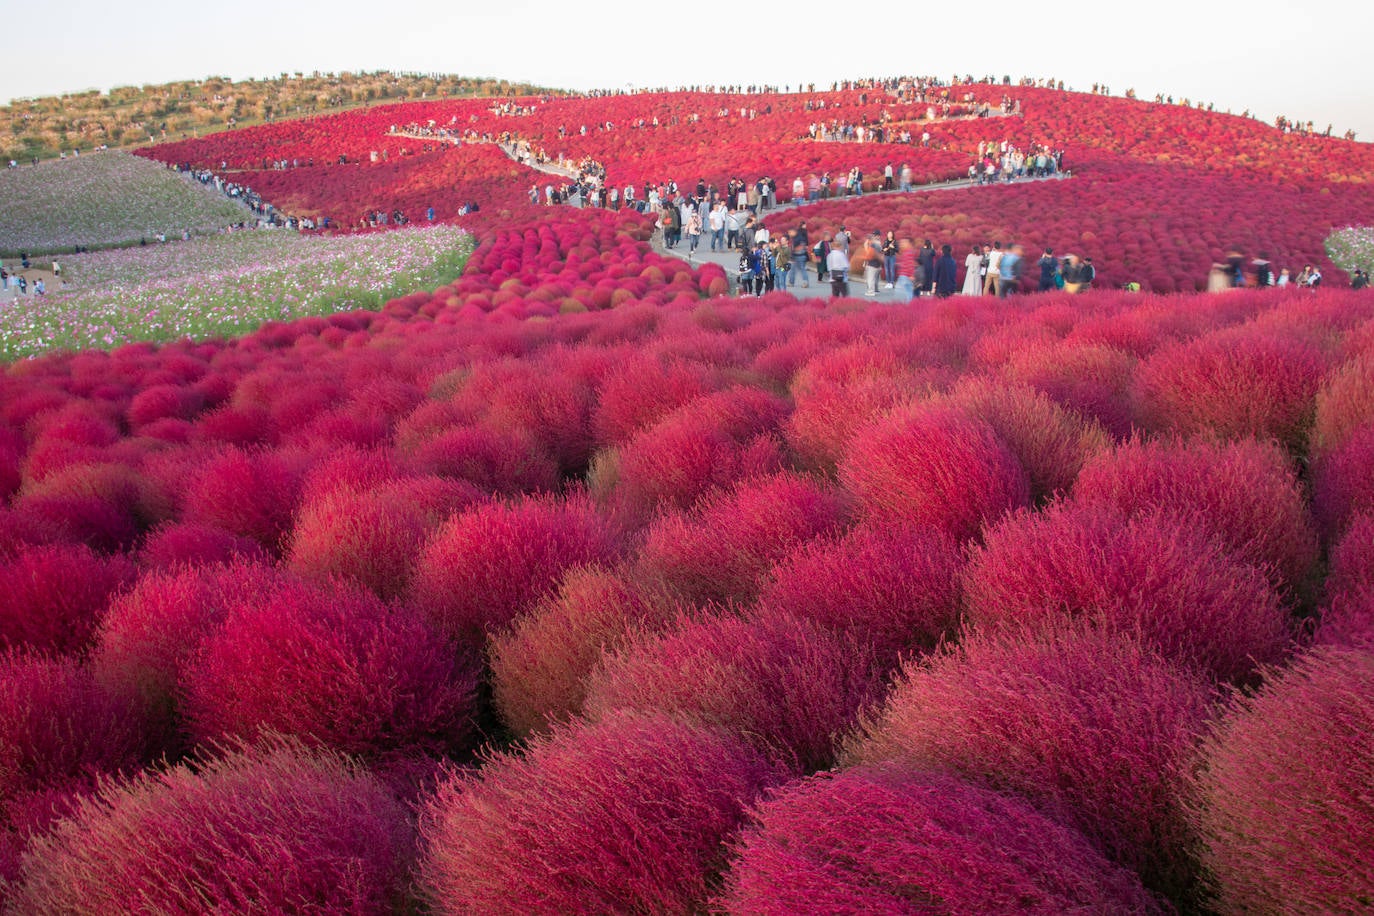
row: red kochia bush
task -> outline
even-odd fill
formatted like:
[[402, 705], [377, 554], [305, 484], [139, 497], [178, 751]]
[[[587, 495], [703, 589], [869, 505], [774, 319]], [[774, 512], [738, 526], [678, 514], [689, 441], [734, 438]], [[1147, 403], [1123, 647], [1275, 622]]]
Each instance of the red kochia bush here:
[[839, 480], [855, 494], [860, 510], [871, 519], [932, 529], [959, 541], [976, 536], [981, 526], [1030, 501], [1026, 471], [989, 424], [954, 408], [923, 405], [888, 415], [856, 433], [838, 467]]
[[786, 409], [780, 398], [755, 389], [734, 388], [692, 401], [618, 447], [600, 454], [593, 465], [590, 483], [594, 494], [633, 522], [646, 522], [658, 510], [685, 509], [713, 488], [730, 487], [743, 478], [776, 472], [784, 465], [781, 444], [771, 432]]
[[418, 551], [429, 533], [450, 511], [459, 509], [479, 498], [476, 489], [464, 482], [427, 478], [426, 495], [431, 506], [416, 498], [417, 482], [408, 487], [402, 481], [360, 493], [344, 488], [302, 506], [289, 539], [286, 561], [289, 568], [305, 579], [321, 582], [337, 579], [353, 582], [388, 600], [405, 593]]
[[22, 794], [88, 786], [99, 775], [132, 770], [141, 765], [152, 750], [144, 720], [133, 696], [98, 685], [88, 669], [74, 660], [23, 651], [8, 650], [0, 654], [0, 802], [7, 805]]
[[640, 355], [632, 358], [603, 380], [598, 391], [598, 402], [592, 416], [593, 430], [599, 444], [616, 444], [626, 441], [640, 430], [647, 428], [669, 413], [695, 399], [715, 387], [716, 374], [710, 367], [681, 360], [666, 360], [654, 355]]
[[571, 569], [564, 577], [557, 592], [545, 597], [531, 612], [518, 618], [510, 629], [492, 636], [489, 648], [493, 700], [505, 725], [518, 735], [547, 730], [550, 723], [565, 721], [582, 710], [587, 678], [605, 651], [616, 649], [641, 633], [663, 627], [671, 616], [664, 601], [653, 599], [623, 574], [595, 567]]
[[613, 561], [619, 547], [612, 529], [584, 498], [558, 500], [552, 497], [532, 497], [517, 502], [480, 505], [453, 518], [438, 529], [421, 552], [412, 582], [411, 596], [441, 630], [457, 640], [479, 640], [505, 626], [555, 588], [565, 570], [577, 565]]
[[0, 637], [0, 646], [18, 646], [65, 651], [84, 649], [114, 593], [132, 582], [136, 572], [134, 564], [121, 556], [100, 557], [84, 546], [53, 545], [21, 547], [11, 559], [0, 565]]
[[420, 870], [421, 887], [436, 914], [529, 914], [533, 916], [598, 916], [609, 913], [683, 913], [703, 910], [715, 876], [724, 863], [723, 841], [742, 819], [746, 806], [784, 775], [744, 743], [721, 732], [656, 717], [619, 717], [596, 724], [556, 728], [550, 737], [536, 738], [523, 755], [498, 754], [477, 773], [456, 776], [441, 787], [423, 814], [421, 830], [426, 843]]
[[1202, 841], [1201, 856], [1216, 911], [1226, 913], [1362, 913], [1374, 897], [1374, 797], [1374, 655], [1367, 650], [1326, 648], [1303, 657], [1249, 698], [1238, 700], [1205, 745], [1195, 818]]
[[1131, 872], [1110, 862], [1083, 835], [1046, 817], [1026, 802], [945, 776], [892, 766], [822, 774], [785, 786], [756, 807], [749, 828], [733, 843], [736, 854], [719, 905], [733, 916], [792, 916], [799, 913], [861, 913], [873, 916], [923, 916], [935, 912], [970, 914], [1014, 913], [1053, 916], [1070, 913], [1150, 914], [1165, 912]]
[[651, 711], [723, 728], [755, 744], [804, 773], [830, 764], [835, 737], [848, 727], [859, 709], [873, 696], [876, 677], [870, 654], [849, 640], [806, 621], [782, 615], [749, 621], [730, 616], [695, 621], [685, 620], [665, 634], [649, 634], [604, 660], [587, 684], [586, 710], [589, 717], [603, 717], [617, 710]]
[[1158, 352], [1141, 365], [1136, 378], [1142, 421], [1148, 429], [1173, 431], [1185, 434], [1208, 433], [1224, 438], [1248, 436], [1263, 439], [1275, 438], [1295, 453], [1302, 452], [1314, 414], [1316, 396], [1325, 366], [1320, 352], [1298, 340], [1247, 328], [1223, 330]]
[[230, 607], [242, 601], [264, 600], [282, 588], [283, 580], [276, 570], [256, 562], [244, 561], [222, 566], [189, 567], [144, 575], [133, 587], [113, 600], [99, 627], [91, 662], [99, 680], [120, 690], [134, 693], [164, 718], [171, 714], [176, 686], [183, 667], [195, 656], [203, 642], [221, 626]]
[[154, 530], [144, 539], [138, 554], [139, 563], [147, 570], [167, 570], [183, 565], [201, 565], [232, 562], [239, 559], [266, 562], [269, 558], [267, 551], [257, 542], [214, 526], [192, 523], [171, 523]]
[[404, 895], [414, 840], [405, 810], [376, 779], [340, 758], [283, 739], [266, 748], [232, 750], [217, 759], [140, 774], [127, 783], [110, 783], [94, 798], [81, 801], [76, 813], [34, 844], [25, 862], [25, 875], [11, 902], [17, 911], [42, 916], [113, 916], [153, 906], [166, 916], [202, 916], [210, 912], [333, 913], [363, 916], [392, 911]]
[[973, 553], [965, 573], [965, 607], [969, 623], [1001, 629], [1037, 629], [1072, 617], [1099, 627], [1139, 635], [1171, 659], [1199, 667], [1220, 680], [1244, 679], [1259, 664], [1280, 659], [1291, 643], [1290, 623], [1276, 593], [1256, 568], [1240, 561], [1186, 517], [1153, 514], [1131, 518], [1107, 509], [1060, 503], [1042, 512], [1021, 512], [988, 531], [984, 545]]
[[1352, 432], [1343, 444], [1317, 459], [1313, 472], [1313, 511], [1328, 543], [1334, 543], [1343, 537], [1352, 519], [1360, 515], [1374, 514], [1374, 422]]
[[1324, 584], [1326, 597], [1330, 600], [1366, 593], [1374, 594], [1374, 513], [1358, 513], [1352, 517], [1343, 538], [1331, 549], [1327, 577]]
[[1277, 587], [1300, 587], [1310, 576], [1319, 556], [1316, 532], [1288, 455], [1276, 445], [1245, 439], [1226, 442], [1209, 439], [1150, 441], [1136, 438], [1087, 462], [1073, 489], [1074, 502], [1113, 508], [1128, 516], [1162, 510], [1181, 515], [1218, 536], [1239, 558], [1266, 569]]
[[1324, 454], [1340, 447], [1357, 430], [1374, 422], [1374, 354], [1366, 354], [1354, 358], [1329, 374], [1316, 396], [1311, 451], [1316, 454]]
[[753, 613], [762, 618], [791, 614], [870, 645], [881, 664], [893, 664], [901, 651], [930, 648], [957, 625], [960, 609], [959, 573], [960, 555], [956, 544], [938, 533], [894, 526], [862, 525], [837, 538], [818, 539], [799, 546], [775, 566]]
[[182, 667], [179, 685], [188, 732], [199, 744], [212, 745], [227, 739], [251, 739], [262, 731], [287, 735], [354, 755], [377, 757], [417, 750], [438, 754], [464, 747], [472, 735], [477, 675], [476, 658], [458, 658], [440, 635], [408, 608], [388, 606], [375, 597], [337, 585], [323, 589], [290, 582], [278, 590], [231, 605], [222, 626], [206, 638], [198, 655]]
[[1115, 860], [1137, 871], [1149, 887], [1182, 901], [1194, 880], [1190, 832], [1183, 812], [1185, 763], [1207, 718], [1212, 692], [1201, 679], [1169, 664], [1127, 637], [1067, 629], [1033, 637], [972, 635], [961, 646], [929, 661], [908, 663], [881, 713], [871, 720], [851, 748], [852, 759], [863, 764], [891, 760], [918, 767], [945, 770], [1027, 798], [1066, 823], [1076, 825]]
[[215, 525], [236, 534], [252, 538], [271, 550], [276, 550], [282, 537], [289, 528], [299, 493], [302, 474], [297, 464], [278, 453], [245, 451], [230, 448], [204, 466], [190, 483], [184, 502], [185, 520]]
[[637, 565], [641, 577], [662, 585], [679, 598], [698, 604], [753, 600], [769, 568], [797, 544], [838, 529], [844, 518], [844, 507], [839, 496], [829, 488], [802, 475], [787, 473], [744, 481], [732, 491], [715, 493], [700, 502], [691, 512], [664, 515], [651, 525]]
[[1096, 420], [1085, 419], [1034, 388], [973, 376], [965, 376], [947, 396], [951, 404], [987, 422], [1018, 458], [1028, 475], [1031, 499], [1039, 501], [1070, 488], [1085, 462], [1110, 447], [1111, 437]]

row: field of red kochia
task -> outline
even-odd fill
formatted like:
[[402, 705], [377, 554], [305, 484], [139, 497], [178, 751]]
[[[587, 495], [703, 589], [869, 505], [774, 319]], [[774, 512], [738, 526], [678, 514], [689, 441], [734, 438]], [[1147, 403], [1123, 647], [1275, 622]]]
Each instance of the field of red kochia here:
[[[969, 912], [1252, 913], [1357, 912], [1374, 894], [1374, 752], [1374, 294], [1329, 288], [1172, 295], [1117, 292], [924, 299], [896, 308], [850, 299], [728, 298], [725, 273], [655, 254], [640, 215], [563, 209], [520, 214], [513, 194], [503, 217], [483, 211], [480, 245], [459, 280], [365, 311], [270, 325], [239, 339], [56, 355], [5, 367], [0, 380], [0, 890], [12, 913], [125, 913], [156, 900], [160, 912], [401, 913], [882, 913]], [[813, 219], [876, 228], [918, 201], [910, 226], [952, 239], [961, 194], [1027, 200], [1027, 218], [1062, 194], [1125, 254], [1130, 225], [1107, 222], [1101, 187], [1203, 195], [1192, 223], [1182, 199], [1134, 242], [1136, 250], [1248, 213], [1256, 243], [1305, 257], [1320, 221], [1363, 197], [1294, 186], [1307, 221], [1284, 236], [1261, 219], [1275, 196], [1247, 169], [1149, 165], [1098, 155], [1071, 181], [816, 206]], [[459, 150], [261, 173], [344, 201], [363, 187], [382, 197]], [[1192, 157], [1250, 127], [1189, 110], [1147, 105], [1147, 126], [1172, 111]], [[1128, 104], [1024, 89], [1028, 124], [1062, 99], [1093, 132]], [[691, 113], [703, 99], [666, 95], [574, 103], [618, 123], [653, 104]], [[277, 124], [269, 142], [322, 151], [331, 134]], [[1160, 251], [1160, 289], [1196, 268], [1181, 245]], [[269, 156], [247, 131], [224, 138], [221, 158]], [[367, 125], [438, 117], [372, 110]], [[191, 142], [182, 155], [215, 160], [214, 137]], [[798, 111], [744, 120], [802, 127]], [[1044, 236], [1076, 226], [1066, 211]]]

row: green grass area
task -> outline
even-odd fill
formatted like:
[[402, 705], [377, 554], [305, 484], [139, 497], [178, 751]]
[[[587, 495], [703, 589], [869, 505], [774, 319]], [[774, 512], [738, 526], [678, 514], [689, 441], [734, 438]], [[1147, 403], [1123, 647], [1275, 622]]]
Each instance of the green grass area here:
[[245, 231], [133, 249], [89, 253], [62, 259], [63, 288], [42, 297], [31, 295], [0, 304], [0, 360], [8, 361], [56, 350], [108, 349], [131, 342], [228, 337], [250, 332], [264, 322], [361, 309], [376, 309], [390, 299], [418, 289], [434, 289], [458, 277], [475, 244], [471, 236], [457, 227], [437, 226], [344, 237], [305, 236], [282, 230]]
[[178, 239], [185, 232], [201, 235], [253, 217], [250, 211], [219, 193], [156, 162], [117, 151], [109, 151], [0, 171], [0, 256], [13, 257], [21, 251], [34, 255], [69, 252], [77, 245], [98, 248], [137, 243], [142, 238], [153, 240], [159, 232]]

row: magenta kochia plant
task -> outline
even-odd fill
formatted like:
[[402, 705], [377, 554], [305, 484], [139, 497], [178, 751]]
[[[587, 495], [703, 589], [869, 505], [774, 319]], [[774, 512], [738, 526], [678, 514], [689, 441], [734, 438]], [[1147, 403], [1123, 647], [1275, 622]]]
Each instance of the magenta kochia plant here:
[[734, 490], [717, 492], [702, 500], [690, 511], [661, 516], [649, 529], [636, 568], [646, 582], [657, 583], [681, 599], [698, 604], [733, 601], [746, 602], [754, 598], [773, 564], [800, 542], [838, 530], [847, 515], [841, 495], [819, 481], [795, 473], [784, 473], [742, 481]]
[[219, 756], [138, 775], [126, 782], [108, 782], [94, 798], [82, 800], [73, 815], [34, 843], [25, 861], [24, 881], [11, 899], [15, 911], [44, 916], [109, 916], [152, 909], [168, 916], [201, 916], [210, 912], [330, 913], [366, 916], [394, 911], [404, 898], [414, 840], [406, 811], [375, 778], [334, 754], [309, 750], [290, 740], [279, 739], [264, 747], [227, 749]]
[[121, 555], [102, 558], [83, 545], [21, 546], [12, 558], [0, 565], [0, 647], [19, 646], [64, 651], [85, 649], [112, 596], [135, 579], [135, 565]]
[[1130, 637], [1069, 628], [1032, 636], [971, 634], [962, 645], [935, 658], [907, 663], [883, 709], [870, 719], [848, 750], [852, 763], [895, 761], [919, 767], [946, 770], [1028, 798], [1044, 810], [1083, 831], [1114, 860], [1136, 870], [1148, 886], [1180, 902], [1188, 898], [1195, 874], [1191, 848], [1193, 838], [1184, 814], [1186, 763], [1207, 720], [1213, 690], [1199, 676], [1170, 664]]
[[1133, 517], [1105, 508], [1060, 502], [1040, 512], [1018, 512], [987, 532], [984, 545], [973, 552], [965, 571], [965, 608], [969, 623], [1001, 630], [1033, 631], [1073, 618], [1103, 629], [1138, 635], [1172, 660], [1195, 667], [1218, 680], [1244, 679], [1261, 663], [1278, 661], [1291, 646], [1292, 624], [1275, 591], [1259, 569], [1238, 559], [1196, 522], [1184, 516], [1155, 513]]
[[533, 916], [597, 916], [609, 913], [673, 913], [701, 911], [725, 859], [724, 839], [738, 826], [746, 807], [767, 787], [781, 781], [784, 774], [741, 740], [719, 731], [662, 718], [621, 715], [599, 723], [557, 727], [550, 736], [535, 739], [522, 754], [497, 754], [477, 773], [456, 774], [442, 786], [423, 812], [421, 831], [425, 844], [420, 870], [420, 884], [436, 914], [529, 914]]
[[858, 432], [847, 447], [838, 467], [839, 479], [855, 496], [862, 515], [872, 519], [930, 529], [960, 541], [977, 535], [981, 526], [994, 521], [1007, 511], [1027, 505], [1030, 497], [1026, 472], [1009, 448], [988, 423], [958, 409], [940, 405], [920, 405], [883, 416]]
[[420, 751], [438, 754], [465, 749], [473, 735], [478, 663], [474, 653], [456, 654], [440, 632], [407, 607], [385, 604], [374, 596], [338, 582], [322, 587], [287, 582], [281, 588], [231, 604], [221, 626], [206, 637], [197, 656], [182, 666], [178, 684], [187, 731], [198, 744], [213, 745], [230, 739], [251, 739], [262, 731], [288, 735], [349, 754], [377, 758]]
[[482, 642], [488, 634], [506, 626], [556, 588], [564, 572], [577, 565], [613, 561], [620, 550], [616, 533], [609, 524], [582, 496], [564, 500], [541, 495], [514, 502], [482, 504], [454, 517], [437, 529], [419, 555], [410, 592], [411, 598], [441, 630], [454, 639]]
[[1315, 400], [1326, 366], [1319, 350], [1295, 337], [1243, 327], [1215, 331], [1197, 339], [1159, 350], [1141, 365], [1136, 377], [1141, 420], [1146, 429], [1172, 431], [1187, 434], [1206, 433], [1225, 438], [1245, 436], [1277, 440], [1295, 453], [1302, 453], [1315, 413]]
[[1331, 544], [1342, 539], [1351, 521], [1361, 515], [1374, 514], [1374, 442], [1374, 422], [1353, 430], [1344, 443], [1330, 452], [1320, 456], [1314, 464], [1313, 477], [1313, 510], [1323, 534]]
[[1031, 498], [1037, 502], [1070, 488], [1085, 462], [1109, 448], [1111, 437], [1099, 422], [1083, 417], [1032, 387], [980, 376], [966, 375], [958, 382], [948, 396], [950, 403], [987, 422], [1018, 458], [1028, 474]]
[[1241, 559], [1263, 568], [1277, 588], [1298, 589], [1308, 581], [1319, 556], [1315, 527], [1289, 457], [1277, 444], [1249, 439], [1222, 441], [1206, 437], [1193, 439], [1131, 440], [1089, 461], [1073, 486], [1073, 500], [1083, 504], [1110, 507], [1130, 516], [1162, 510], [1187, 516], [1197, 525], [1212, 532]]
[[748, 827], [733, 844], [735, 855], [718, 905], [732, 916], [792, 916], [799, 913], [862, 913], [877, 916], [920, 916], [931, 913], [1011, 913], [1056, 916], [1067, 913], [1158, 914], [1169, 910], [1143, 888], [1137, 875], [1107, 860], [1084, 835], [1051, 819], [1024, 800], [934, 773], [894, 765], [821, 774], [780, 788], [755, 808]]
[[632, 437], [621, 446], [599, 453], [593, 465], [590, 483], [595, 497], [632, 522], [646, 522], [658, 511], [689, 508], [699, 498], [715, 488], [729, 488], [743, 478], [776, 472], [783, 467], [782, 445], [773, 433], [788, 408], [784, 400], [761, 390], [739, 386], [693, 400]]
[[849, 728], [860, 709], [874, 698], [878, 679], [871, 653], [858, 643], [808, 621], [778, 614], [753, 621], [729, 616], [680, 621], [674, 630], [647, 634], [604, 660], [588, 681], [585, 709], [590, 718], [604, 717], [621, 710], [655, 712], [726, 729], [803, 773], [830, 765], [837, 736]]
[[672, 618], [670, 603], [647, 593], [624, 572], [592, 566], [570, 569], [555, 592], [542, 599], [534, 609], [491, 638], [489, 652], [493, 700], [504, 724], [519, 736], [548, 729], [551, 723], [564, 721], [581, 712], [586, 692], [586, 680], [604, 653], [618, 648], [641, 634], [664, 627]]
[[796, 616], [871, 646], [880, 664], [893, 665], [902, 651], [927, 650], [957, 627], [960, 611], [959, 572], [962, 560], [956, 543], [939, 533], [908, 526], [863, 524], [837, 537], [824, 538], [804, 543], [780, 561], [772, 571], [752, 615], [767, 619], [782, 615]]
[[[137, 698], [129, 692], [98, 683], [85, 665], [69, 657], [52, 656], [26, 650], [0, 651], [0, 803], [13, 820], [13, 805], [25, 796], [91, 787], [99, 776], [134, 770], [158, 750]], [[14, 824], [20, 828], [44, 825]]]
[[237, 534], [252, 538], [271, 550], [279, 549], [282, 538], [289, 529], [299, 496], [302, 473], [299, 463], [278, 452], [262, 451], [246, 451], [231, 447], [199, 469], [185, 495], [184, 516], [186, 520], [216, 525]]
[[185, 565], [229, 564], [236, 560], [265, 561], [270, 560], [269, 553], [257, 542], [212, 525], [187, 522], [166, 524], [151, 531], [143, 540], [138, 553], [139, 562], [145, 570], [162, 571]]
[[1367, 912], [1374, 895], [1374, 756], [1374, 655], [1367, 650], [1324, 648], [1300, 659], [1288, 670], [1274, 672], [1274, 678], [1252, 697], [1238, 699], [1206, 743], [1194, 817], [1202, 840], [1201, 856], [1214, 907], [1218, 912], [1288, 914]]
[[396, 481], [361, 492], [345, 488], [303, 504], [287, 542], [286, 561], [289, 568], [306, 579], [323, 583], [336, 578], [367, 588], [385, 600], [398, 597], [406, 592], [418, 551], [431, 531], [449, 514], [477, 501], [481, 495], [468, 483], [432, 477]]

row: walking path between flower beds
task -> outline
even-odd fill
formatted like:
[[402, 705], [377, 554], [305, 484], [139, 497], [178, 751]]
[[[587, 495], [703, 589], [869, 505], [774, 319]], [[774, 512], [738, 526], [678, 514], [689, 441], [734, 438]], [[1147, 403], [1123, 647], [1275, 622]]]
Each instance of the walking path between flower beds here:
[[[665, 248], [661, 229], [655, 231], [652, 242], [654, 249], [661, 254], [682, 259], [695, 266], [710, 262], [723, 266], [731, 283], [731, 290], [735, 293], [740, 251], [733, 249], [710, 251], [710, 234], [704, 231], [696, 253], [690, 253], [685, 239], [672, 249]], [[860, 200], [875, 195], [903, 194], [927, 191], [939, 191], [980, 186], [967, 178], [944, 182], [915, 185], [908, 191], [895, 190], [866, 192], [861, 196], [832, 198], [825, 202], [831, 204]], [[894, 303], [907, 301], [896, 288], [886, 290], [881, 282], [876, 297], [866, 297], [863, 277], [850, 275], [849, 290], [851, 297], [875, 299], [874, 301]], [[830, 297], [831, 291], [829, 282], [819, 283], [816, 278], [816, 265], [812, 262], [808, 267], [809, 287], [798, 285], [788, 287], [787, 291], [799, 298], [815, 298]], [[1043, 178], [1021, 178], [1010, 184], [982, 185], [990, 191], [996, 187], [1009, 187], [1035, 181], [1058, 181], [1072, 178], [1072, 173], [1057, 173]], [[803, 210], [816, 205], [812, 203], [788, 204], [763, 212], [765, 217], [791, 210]], [[953, 253], [961, 273], [964, 268], [964, 259], [968, 251]], [[862, 239], [856, 238], [850, 248], [862, 244]]]

